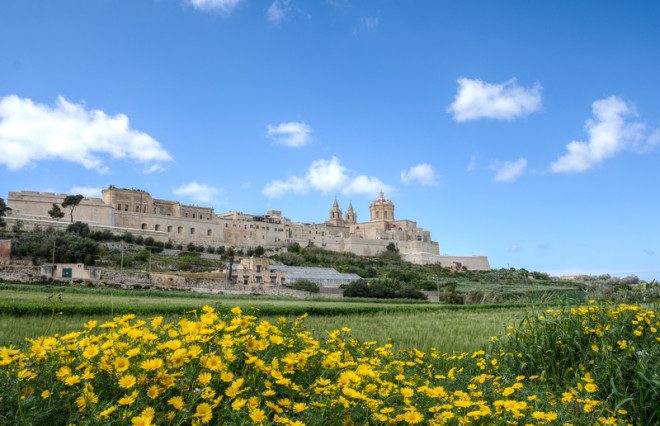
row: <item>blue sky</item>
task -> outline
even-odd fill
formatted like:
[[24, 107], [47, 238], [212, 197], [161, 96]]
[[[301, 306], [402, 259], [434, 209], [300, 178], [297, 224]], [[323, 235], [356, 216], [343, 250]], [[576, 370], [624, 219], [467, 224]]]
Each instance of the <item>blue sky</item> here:
[[254, 213], [277, 208], [296, 221], [325, 221], [335, 194], [344, 209], [351, 200], [361, 221], [368, 219], [368, 203], [382, 187], [395, 203], [397, 217], [412, 219], [431, 232], [444, 254], [488, 254], [493, 266], [512, 266], [558, 273], [587, 272], [660, 278], [660, 99], [660, 5], [656, 2], [465, 2], [411, 1], [103, 0], [52, 1], [0, 0], [0, 197], [19, 189], [93, 192], [109, 184], [146, 189], [156, 197]]

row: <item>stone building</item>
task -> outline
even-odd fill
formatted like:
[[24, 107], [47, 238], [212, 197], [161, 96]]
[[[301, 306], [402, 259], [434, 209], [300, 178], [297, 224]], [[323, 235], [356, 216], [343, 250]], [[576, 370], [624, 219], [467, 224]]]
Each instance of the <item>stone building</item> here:
[[[489, 270], [488, 259], [483, 256], [441, 256], [438, 243], [432, 240], [430, 232], [418, 226], [415, 221], [395, 218], [395, 205], [381, 193], [370, 205], [370, 221], [359, 222], [351, 203], [344, 215], [336, 199], [333, 203], [328, 220], [323, 223], [306, 223], [294, 222], [283, 216], [280, 210], [270, 210], [261, 216], [234, 211], [216, 214], [213, 208], [183, 204], [177, 201], [155, 199], [148, 192], [138, 189], [118, 188], [112, 185], [102, 191], [102, 198], [85, 198], [74, 211], [74, 220], [85, 222], [98, 229], [108, 229], [116, 233], [129, 232], [179, 244], [218, 245], [241, 247], [283, 248], [295, 242], [305, 246], [311, 244], [330, 250], [372, 256], [384, 252], [389, 243], [394, 243], [405, 260], [420, 264], [438, 263], [453, 268], [457, 263], [469, 269]], [[7, 222], [21, 220], [27, 225], [52, 226], [60, 228], [66, 225], [66, 219], [54, 220], [47, 215], [53, 203], [60, 204], [66, 195], [28, 191], [9, 192], [8, 204], [12, 209]]]
[[235, 283], [253, 287], [268, 286], [276, 286], [285, 284], [286, 278], [286, 273], [275, 270], [270, 266], [268, 258], [262, 257], [253, 257], [242, 259], [239, 264], [232, 266], [231, 280]]

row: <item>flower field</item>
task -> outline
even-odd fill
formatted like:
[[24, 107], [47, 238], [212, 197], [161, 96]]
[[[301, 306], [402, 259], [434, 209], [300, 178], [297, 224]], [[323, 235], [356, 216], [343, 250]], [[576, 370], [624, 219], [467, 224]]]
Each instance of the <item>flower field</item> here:
[[22, 345], [0, 347], [0, 424], [127, 424], [132, 425], [227, 424], [469, 424], [557, 424], [653, 424], [659, 422], [659, 340], [655, 312], [638, 305], [592, 305], [549, 310], [542, 315], [527, 317], [518, 327], [509, 329], [486, 350], [449, 355], [438, 350], [394, 350], [392, 345], [354, 339], [348, 327], [328, 332], [326, 338], [315, 338], [305, 327], [304, 316], [294, 320], [264, 321], [235, 309], [224, 315], [207, 306], [171, 323], [160, 317], [140, 319], [128, 314], [104, 323], [89, 321], [77, 332], [33, 339]]

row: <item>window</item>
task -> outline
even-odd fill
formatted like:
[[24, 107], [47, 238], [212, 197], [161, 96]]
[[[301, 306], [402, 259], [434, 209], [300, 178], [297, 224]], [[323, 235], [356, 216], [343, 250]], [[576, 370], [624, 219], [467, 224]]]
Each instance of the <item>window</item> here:
[[185, 215], [186, 219], [188, 217], [188, 213], [186, 211]]
[[127, 203], [125, 206], [125, 211], [128, 211], [129, 207]]
[[193, 235], [195, 234], [195, 228], [190, 228], [190, 234]]
[[140, 210], [139, 206], [136, 206], [135, 208], [135, 212], [140, 212]]
[[121, 211], [122, 207], [122, 206], [121, 204], [117, 204], [117, 210]]
[[178, 234], [182, 234], [183, 227], [179, 226], [177, 230]]
[[142, 223], [141, 228], [141, 229], [145, 230], [147, 229], [147, 225], [146, 223]]
[[209, 229], [207, 231], [207, 236], [211, 236], [212, 235], [212, 231], [213, 230]]
[[196, 218], [196, 214], [194, 212], [192, 215], [192, 218]]
[[167, 227], [167, 232], [172, 232], [173, 227], [171, 225]]
[[160, 231], [161, 226], [158, 224], [156, 224], [154, 228], [155, 230], [156, 231]]
[[261, 271], [261, 265], [256, 265], [256, 269], [257, 273], [260, 273]]
[[376, 218], [379, 219], [380, 217], [380, 213], [378, 210], [376, 213]]
[[386, 210], [384, 213], [384, 218], [387, 219], [388, 217], [388, 213]]

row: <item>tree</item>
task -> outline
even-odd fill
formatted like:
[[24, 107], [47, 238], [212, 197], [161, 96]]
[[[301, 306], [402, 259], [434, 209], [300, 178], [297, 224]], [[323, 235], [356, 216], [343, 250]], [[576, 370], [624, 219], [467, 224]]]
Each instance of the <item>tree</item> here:
[[319, 293], [320, 289], [319, 285], [309, 280], [303, 279], [298, 279], [290, 286], [294, 289], [302, 291], [306, 291], [312, 293]]
[[7, 212], [13, 210], [7, 206], [3, 198], [0, 198], [0, 228], [4, 228], [6, 225], [6, 223], [3, 218], [6, 214]]
[[397, 253], [399, 252], [399, 250], [394, 242], [390, 242], [387, 246], [386, 249], [387, 251]]
[[254, 255], [257, 256], [263, 256], [265, 253], [265, 248], [260, 245], [254, 249]]
[[48, 212], [49, 216], [54, 219], [58, 220], [64, 217], [65, 214], [61, 209], [56, 203], [52, 203], [52, 207]]
[[232, 270], [234, 261], [235, 253], [236, 255], [235, 250], [233, 247], [229, 247], [225, 252], [227, 256], [229, 261], [228, 266], [227, 282], [232, 282]]
[[84, 196], [79, 194], [77, 195], [67, 195], [62, 203], [62, 207], [65, 208], [70, 208], [70, 220], [72, 224], [73, 222], [73, 214], [75, 209], [80, 203], [84, 198]]

